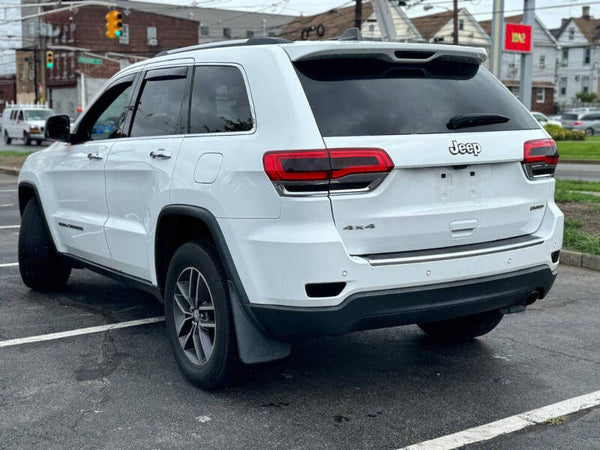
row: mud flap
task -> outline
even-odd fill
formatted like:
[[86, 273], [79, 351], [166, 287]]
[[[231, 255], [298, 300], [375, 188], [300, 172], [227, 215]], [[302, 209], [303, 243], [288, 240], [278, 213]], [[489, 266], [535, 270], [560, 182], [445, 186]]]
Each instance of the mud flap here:
[[262, 334], [245, 311], [240, 302], [232, 282], [228, 280], [228, 286], [231, 303], [233, 318], [237, 339], [239, 357], [243, 363], [248, 364], [262, 363], [287, 357], [290, 354], [291, 344], [269, 339]]

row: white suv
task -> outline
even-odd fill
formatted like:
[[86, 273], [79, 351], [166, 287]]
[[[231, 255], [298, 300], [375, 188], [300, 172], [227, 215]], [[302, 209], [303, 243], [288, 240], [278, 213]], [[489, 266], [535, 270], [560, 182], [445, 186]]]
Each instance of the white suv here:
[[289, 42], [278, 39], [251, 39], [182, 49], [130, 66], [115, 75], [70, 130], [68, 116], [54, 116], [47, 121], [47, 137], [60, 141], [28, 158], [19, 176], [19, 196], [22, 219], [18, 258], [24, 283], [34, 289], [58, 288], [66, 282], [72, 268], [88, 268], [147, 289], [164, 301], [168, 336], [175, 358], [188, 378], [208, 389], [222, 385], [233, 372], [237, 361], [254, 364], [287, 356], [293, 339], [414, 323], [437, 339], [466, 339], [490, 332], [506, 313], [517, 312], [548, 293], [556, 276], [564, 217], [555, 204], [553, 175], [558, 159], [556, 145], [525, 108], [483, 66], [484, 50], [454, 46], [347, 41]]

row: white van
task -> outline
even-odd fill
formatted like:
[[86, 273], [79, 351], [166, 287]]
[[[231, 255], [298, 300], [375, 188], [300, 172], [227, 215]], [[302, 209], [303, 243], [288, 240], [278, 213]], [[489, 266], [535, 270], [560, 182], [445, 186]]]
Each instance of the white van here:
[[55, 113], [45, 105], [34, 105], [16, 104], [14, 105], [8, 105], [5, 110], [2, 117], [2, 133], [5, 144], [10, 144], [13, 139], [22, 139], [25, 145], [30, 145], [34, 140], [39, 146], [44, 139], [44, 130], [46, 119]]

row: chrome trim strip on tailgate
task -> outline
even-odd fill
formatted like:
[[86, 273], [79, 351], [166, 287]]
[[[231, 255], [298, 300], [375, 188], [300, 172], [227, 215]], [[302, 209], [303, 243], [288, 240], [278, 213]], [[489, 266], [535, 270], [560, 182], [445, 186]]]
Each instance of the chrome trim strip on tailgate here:
[[529, 235], [512, 238], [492, 241], [483, 243], [440, 248], [423, 250], [379, 254], [363, 255], [356, 255], [365, 259], [373, 266], [427, 262], [462, 258], [489, 254], [525, 248], [543, 244], [544, 240], [540, 237], [535, 235]]

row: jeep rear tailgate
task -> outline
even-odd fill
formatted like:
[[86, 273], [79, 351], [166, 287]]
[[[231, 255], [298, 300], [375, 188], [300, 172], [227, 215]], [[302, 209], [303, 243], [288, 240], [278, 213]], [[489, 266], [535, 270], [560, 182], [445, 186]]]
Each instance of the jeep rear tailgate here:
[[[295, 66], [327, 148], [382, 148], [393, 160], [394, 168], [380, 185], [371, 190], [351, 189], [337, 192], [331, 187], [330, 197], [334, 221], [350, 254], [358, 255], [440, 248], [499, 240], [534, 233], [542, 221], [549, 188], [547, 179], [529, 180], [521, 165], [526, 141], [547, 138], [546, 134], [519, 101], [485, 69], [470, 61], [428, 60], [424, 62], [397, 62], [379, 58], [344, 58], [295, 62]], [[492, 117], [489, 123], [466, 124], [455, 129], [447, 124], [453, 119], [471, 117]]]

